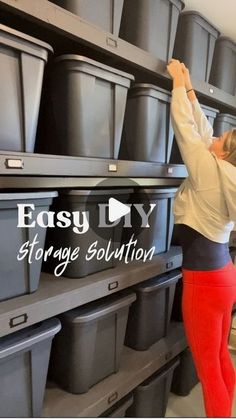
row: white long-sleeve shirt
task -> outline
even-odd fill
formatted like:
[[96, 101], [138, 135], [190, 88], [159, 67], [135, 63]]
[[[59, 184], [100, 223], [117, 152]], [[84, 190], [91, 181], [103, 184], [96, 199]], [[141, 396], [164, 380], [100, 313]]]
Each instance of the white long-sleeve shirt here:
[[191, 103], [188, 98], [184, 87], [179, 87], [172, 90], [171, 113], [171, 118], [173, 127], [182, 158], [186, 166], [189, 175], [183, 182], [178, 190], [175, 198], [173, 210], [176, 224], [185, 224], [193, 228], [211, 240], [221, 243], [227, 243], [229, 240], [229, 236], [236, 220], [236, 167], [226, 161], [219, 159], [207, 149], [212, 142], [213, 130], [210, 124], [202, 110], [197, 99]]

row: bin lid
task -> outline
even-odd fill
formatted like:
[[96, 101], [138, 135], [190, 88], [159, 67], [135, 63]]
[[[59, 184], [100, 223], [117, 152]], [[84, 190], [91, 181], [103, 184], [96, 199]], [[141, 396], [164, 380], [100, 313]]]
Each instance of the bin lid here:
[[156, 276], [156, 277], [147, 280], [143, 282], [132, 287], [132, 288], [135, 292], [142, 293], [147, 293], [154, 292], [159, 289], [164, 288], [171, 285], [176, 282], [182, 277], [182, 273], [177, 270], [172, 272]]
[[7, 336], [0, 338], [0, 359], [3, 359], [7, 357], [12, 355], [17, 354], [22, 351], [27, 351], [31, 350], [34, 346], [43, 341], [50, 340], [60, 331], [61, 327], [60, 321], [56, 318], [52, 318], [45, 321], [32, 326], [31, 326]]
[[212, 108], [212, 107], [201, 104], [200, 103], [201, 108], [207, 111], [207, 114], [213, 114], [211, 115], [215, 117], [220, 111], [218, 109]]
[[179, 188], [173, 188], [169, 187], [171, 188], [159, 188], [161, 189], [155, 188], [156, 189], [150, 188], [141, 188], [135, 189], [134, 193], [137, 194], [147, 194], [145, 195], [152, 194], [157, 194], [155, 195], [162, 194], [175, 194], [178, 189]]
[[207, 19], [202, 14], [198, 12], [193, 10], [188, 10], [190, 11], [184, 11], [180, 13], [179, 18], [179, 19], [184, 18], [187, 16], [191, 16], [194, 17], [198, 24], [199, 24], [206, 30], [211, 33], [214, 37], [218, 37], [220, 35], [220, 31]]
[[28, 42], [35, 44], [53, 53], [54, 52], [52, 47], [47, 43], [38, 39], [28, 35], [22, 32], [16, 30], [4, 25], [0, 24], [0, 33], [6, 33], [21, 39]]
[[157, 385], [161, 379], [168, 375], [179, 365], [180, 361], [180, 359], [178, 355], [176, 358], [175, 358], [171, 361], [163, 366], [157, 371], [137, 387], [135, 391], [140, 392], [145, 392], [151, 389]]
[[[236, 127], [236, 116], [229, 114], [219, 113], [217, 116], [217, 121], [221, 120], [224, 120], [226, 122], [230, 122], [231, 124], [235, 124]], [[220, 121], [222, 122], [224, 121]]]
[[220, 36], [216, 41], [217, 42], [216, 47], [219, 43], [223, 43], [226, 46], [231, 49], [235, 52], [236, 52], [236, 43], [229, 37], [224, 36]]
[[98, 68], [101, 69], [105, 70], [116, 75], [126, 78], [133, 81], [134, 80], [134, 76], [128, 73], [122, 71], [110, 66], [106, 65], [102, 63], [86, 57], [84, 56], [73, 54], [65, 54], [60, 56], [59, 56], [55, 59], [55, 63], [59, 63], [65, 61], [74, 61], [82, 63], [85, 63]]
[[0, 193], [0, 201], [4, 201], [21, 200], [36, 199], [53, 198], [58, 196], [58, 192], [54, 191], [53, 192], [49, 192], [45, 191], [46, 192], [38, 192], [12, 193]]
[[129, 97], [132, 96], [139, 96], [144, 95], [151, 96], [155, 98], [159, 98], [161, 93], [165, 95], [165, 97], [166, 101], [170, 101], [171, 97], [171, 95], [170, 91], [164, 89], [152, 84], [144, 83], [135, 83], [129, 90]]
[[114, 190], [108, 189], [104, 189], [100, 190], [96, 189], [84, 190], [74, 190], [64, 191], [61, 193], [62, 195], [71, 196], [87, 196], [92, 195], [96, 196], [111, 195], [120, 195], [129, 194], [133, 193], [134, 189], [129, 188], [127, 189], [112, 189]]
[[102, 317], [106, 316], [123, 308], [132, 304], [136, 299], [136, 294], [132, 292], [125, 291], [124, 293], [114, 294], [96, 301], [87, 304], [63, 314], [61, 318], [67, 322], [75, 324], [85, 323], [96, 320]]

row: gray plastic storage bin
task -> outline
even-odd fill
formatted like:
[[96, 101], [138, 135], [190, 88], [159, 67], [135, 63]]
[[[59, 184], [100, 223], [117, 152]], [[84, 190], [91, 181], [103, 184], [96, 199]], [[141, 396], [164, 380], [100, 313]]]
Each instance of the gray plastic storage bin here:
[[152, 162], [168, 163], [169, 161], [173, 139], [173, 131], [170, 119], [170, 104], [171, 96], [169, 92], [156, 86], [148, 84], [137, 84], [129, 90], [123, 133], [119, 158], [121, 159]]
[[180, 396], [187, 396], [191, 391], [198, 383], [199, 381], [195, 367], [190, 349], [186, 348], [187, 349], [180, 354], [180, 362], [174, 372], [173, 377], [171, 388], [171, 392], [172, 392]]
[[181, 276], [180, 271], [172, 271], [171, 273], [163, 274], [137, 285], [133, 289], [137, 295], [137, 300], [131, 307], [128, 320], [125, 344], [130, 347], [136, 350], [147, 350], [149, 347], [168, 334], [176, 283]]
[[[51, 74], [50, 93], [49, 102], [45, 104], [46, 108], [44, 126], [45, 134], [41, 134], [39, 150], [46, 153], [75, 156], [110, 158], [118, 159], [128, 90], [133, 76], [85, 57], [74, 55], [65, 55], [56, 59], [53, 73]], [[51, 106], [47, 105], [51, 101]]]
[[[102, 248], [107, 249], [109, 240], [111, 239], [110, 252], [120, 246], [122, 235], [123, 226], [122, 221], [116, 226], [108, 228], [106, 227], [99, 227], [99, 204], [107, 204], [109, 199], [113, 197], [125, 203], [129, 198], [132, 189], [123, 189], [111, 190], [107, 190], [75, 190], [63, 192], [54, 203], [52, 210], [57, 213], [61, 211], [70, 211], [68, 212], [78, 211], [83, 212], [88, 211], [89, 215], [89, 227], [88, 231], [82, 234], [76, 234], [73, 230], [73, 225], [66, 229], [56, 227], [48, 230], [46, 242], [48, 247], [53, 245], [57, 248], [71, 247], [73, 249], [80, 247], [79, 257], [74, 261], [67, 265], [66, 269], [63, 273], [63, 277], [83, 277], [90, 274], [114, 267], [116, 263], [113, 257], [106, 261], [104, 257], [98, 260], [95, 255], [91, 260], [86, 260], [86, 255], [91, 256], [92, 249], [88, 250], [92, 244], [97, 241], [97, 245], [93, 247], [93, 251]], [[57, 259], [49, 258], [47, 263], [44, 265], [44, 269], [49, 272], [53, 272], [58, 263]]]
[[148, 417], [148, 418], [152, 417], [156, 418], [161, 417], [165, 417], [166, 410], [169, 396], [172, 379], [174, 370], [179, 364], [179, 360], [178, 358], [173, 361], [167, 364], [136, 388], [133, 393], [134, 397], [134, 401], [133, 405], [129, 408], [127, 413], [127, 417]]
[[52, 2], [57, 4], [60, 6], [65, 8], [73, 13], [78, 15], [82, 18], [102, 28], [108, 32], [113, 33], [116, 37], [119, 34], [122, 12], [124, 0], [99, 0], [99, 4], [97, 0], [51, 0]]
[[123, 348], [129, 307], [136, 298], [135, 293], [124, 292], [117, 295], [114, 295], [98, 300], [66, 313], [61, 316], [62, 330], [55, 339], [52, 355], [51, 374], [58, 384], [67, 391], [77, 394], [87, 392], [92, 386], [111, 374], [118, 372], [120, 364], [120, 360]]
[[35, 260], [35, 252], [33, 252], [32, 263], [28, 264], [28, 256], [20, 261], [16, 260], [21, 247], [28, 241], [32, 243], [35, 236], [37, 235], [37, 244], [36, 249], [44, 247], [46, 228], [40, 227], [35, 221], [35, 227], [27, 228], [22, 228], [18, 227], [18, 204], [35, 204], [35, 211], [31, 210], [34, 214], [32, 219], [26, 219], [25, 222], [31, 224], [36, 218], [41, 211], [48, 211], [52, 201], [53, 197], [57, 196], [57, 192], [35, 192], [31, 193], [0, 193], [0, 249], [0, 301], [21, 295], [31, 293], [37, 290], [41, 271], [42, 260]]
[[133, 403], [134, 399], [132, 394], [125, 397], [101, 415], [99, 417], [119, 418], [123, 418], [126, 417], [126, 413], [129, 408]]
[[221, 114], [218, 114], [216, 119], [214, 123], [214, 134], [215, 136], [219, 136], [226, 131], [232, 130], [232, 129], [236, 128], [236, 116], [232, 116], [234, 115], [219, 113]]
[[180, 13], [178, 24], [173, 57], [184, 62], [189, 69], [193, 78], [207, 82], [209, 81], [210, 72], [211, 68], [214, 50], [216, 40], [219, 35], [219, 31], [203, 16], [197, 12], [193, 11], [188, 11]]
[[179, 15], [184, 6], [183, 2], [179, 0], [125, 0], [123, 10], [120, 33], [120, 37], [133, 44], [149, 52], [156, 57], [165, 61], [169, 61], [172, 56], [176, 32]]
[[53, 52], [52, 48], [47, 44], [20, 32], [14, 30], [3, 25], [0, 25], [1, 47], [0, 56], [1, 68], [0, 89], [1, 93], [0, 110], [0, 150], [27, 152], [34, 152], [37, 125], [44, 69], [48, 56], [48, 51]]
[[[213, 108], [208, 106], [204, 105], [201, 104], [201, 107], [207, 118], [212, 127], [214, 127], [214, 136], [215, 134], [215, 126], [216, 120], [218, 117], [219, 110]], [[177, 142], [175, 137], [174, 136], [173, 144], [171, 152], [170, 161], [170, 163], [175, 164], [184, 164], [178, 147]]]
[[217, 39], [214, 52], [211, 70], [210, 79], [210, 83], [219, 88], [232, 95], [236, 95], [236, 43], [231, 40], [230, 38], [221, 36]]
[[234, 230], [232, 231], [231, 231], [229, 243], [229, 247], [233, 247], [236, 248], [236, 231]]
[[181, 322], [183, 321], [182, 308], [182, 299], [183, 287], [183, 283], [182, 276], [181, 276], [176, 285], [172, 311], [171, 320]]
[[44, 395], [52, 340], [54, 336], [61, 328], [59, 320], [55, 319], [50, 319], [40, 324], [30, 327], [6, 337], [0, 338], [0, 379], [1, 383], [0, 400], [0, 417], [40, 417], [41, 413]]
[[141, 223], [140, 216], [137, 211], [133, 206], [131, 207], [132, 227], [127, 227], [123, 230], [122, 243], [128, 243], [132, 235], [134, 235], [133, 240], [137, 241], [136, 248], [141, 248], [146, 251], [148, 251], [153, 247], [155, 247], [154, 254], [166, 252], [169, 250], [172, 236], [174, 222], [172, 210], [173, 202], [177, 188], [143, 189], [142, 188], [136, 190], [130, 197], [128, 203], [135, 204], [143, 204], [144, 210], [147, 214], [150, 210], [150, 204], [156, 204], [156, 206], [149, 217], [149, 227], [141, 227]]

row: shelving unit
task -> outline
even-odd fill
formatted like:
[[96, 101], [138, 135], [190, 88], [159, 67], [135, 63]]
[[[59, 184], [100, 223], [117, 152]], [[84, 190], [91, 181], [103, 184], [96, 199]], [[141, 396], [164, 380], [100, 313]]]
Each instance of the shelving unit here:
[[[53, 46], [56, 55], [68, 52], [83, 54], [135, 75], [136, 81], [154, 83], [171, 91], [172, 82], [166, 71], [166, 63], [117, 37], [100, 29], [46, 0], [0, 0], [1, 22], [45, 41]], [[102, 182], [109, 179], [109, 187], [129, 187], [133, 181], [138, 186], [178, 186], [187, 175], [185, 167], [181, 165], [151, 163], [106, 159], [58, 156], [0, 151], [0, 189], [37, 189], [92, 188], [101, 187]], [[33, 294], [16, 298], [0, 303], [0, 337], [4, 336], [79, 306], [132, 286], [152, 277], [181, 267], [182, 255], [179, 247], [171, 247], [170, 251], [156, 256], [149, 263], [133, 262], [127, 265], [120, 263], [116, 267], [81, 279], [58, 278], [42, 272], [39, 290]], [[119, 373], [114, 374], [92, 388], [88, 393], [81, 395], [74, 395], [67, 393], [51, 384], [46, 391], [44, 416], [64, 416], [86, 417], [97, 416], [122, 398], [153, 373], [184, 350], [187, 344], [181, 323], [172, 323], [167, 337], [162, 339], [145, 352], [138, 352], [125, 347]], [[193, 84], [201, 102], [227, 113], [236, 114], [236, 98], [211, 85], [194, 79]]]
[[[80, 54], [87, 53], [87, 55], [100, 59], [105, 63], [121, 69], [135, 75], [137, 79], [149, 79], [171, 90], [171, 81], [166, 69], [166, 63], [135, 46], [100, 29], [88, 22], [60, 7], [51, 3], [47, 0], [34, 1], [28, 0], [0, 0], [0, 8], [3, 12], [1, 18], [2, 23], [10, 24], [14, 27], [32, 35], [38, 36], [43, 40], [50, 43], [54, 46], [56, 54], [65, 52], [69, 49], [71, 53], [75, 51]], [[216, 87], [204, 82], [193, 80], [193, 84], [201, 99], [207, 104], [214, 106], [220, 106], [223, 111], [229, 111], [236, 115], [236, 98]]]
[[181, 248], [177, 246], [173, 246], [169, 252], [154, 256], [151, 261], [143, 262], [118, 263], [116, 267], [83, 278], [73, 279], [61, 277], [57, 278], [50, 274], [42, 273], [39, 288], [37, 292], [32, 294], [8, 300], [0, 303], [0, 337], [16, 331], [79, 306], [132, 286], [138, 283], [155, 276], [181, 267], [182, 261], [182, 255]]

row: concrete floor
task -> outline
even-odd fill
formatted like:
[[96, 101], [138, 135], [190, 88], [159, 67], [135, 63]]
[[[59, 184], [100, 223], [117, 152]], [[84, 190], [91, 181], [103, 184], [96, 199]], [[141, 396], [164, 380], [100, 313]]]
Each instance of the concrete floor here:
[[[172, 393], [170, 393], [166, 415], [165, 417], [205, 417], [205, 413], [204, 408], [202, 393], [200, 384], [197, 384], [188, 396], [184, 397], [177, 396]], [[230, 352], [236, 369], [236, 350]], [[233, 410], [233, 417], [236, 417], [236, 390], [235, 392], [235, 396]]]

